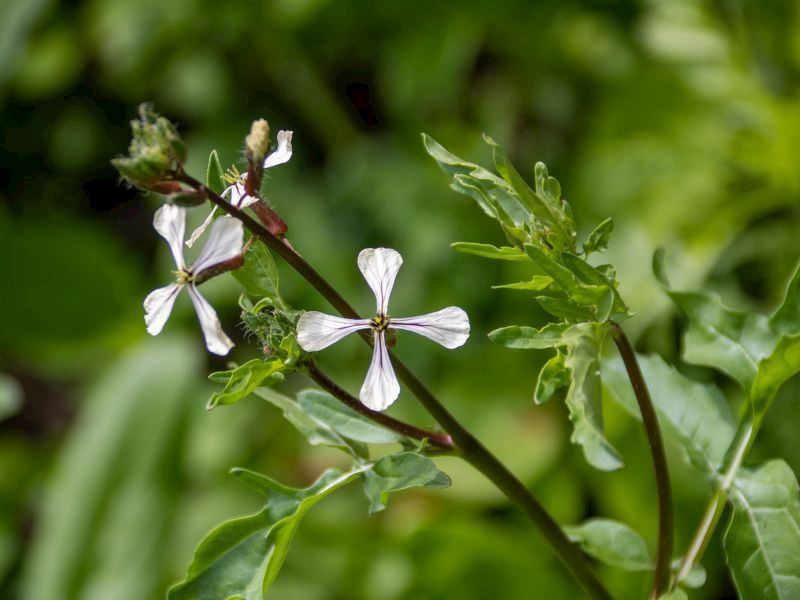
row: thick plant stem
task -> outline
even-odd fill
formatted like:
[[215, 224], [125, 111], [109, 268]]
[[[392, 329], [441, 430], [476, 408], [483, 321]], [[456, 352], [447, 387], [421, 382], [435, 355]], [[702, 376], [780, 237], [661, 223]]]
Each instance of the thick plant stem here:
[[[462, 457], [490, 480], [535, 523], [567, 568], [589, 597], [594, 600], [611, 600], [611, 596], [596, 577], [588, 561], [579, 548], [568, 539], [558, 524], [535, 498], [524, 484], [511, 473], [482, 443], [463, 427], [427, 388], [396, 356], [392, 355], [392, 362], [398, 376], [451, 437]], [[245, 227], [279, 255], [303, 277], [343, 316], [349, 318], [361, 318], [354, 308], [312, 267], [284, 240], [271, 234], [268, 230], [245, 212], [226, 201], [212, 190], [187, 174], [182, 173], [176, 178], [204, 194], [209, 200], [226, 212], [242, 221]]]
[[440, 449], [449, 450], [455, 449], [451, 435], [425, 430], [401, 421], [381, 412], [371, 410], [333, 381], [317, 367], [313, 361], [309, 361], [306, 365], [308, 376], [322, 388], [350, 408], [383, 426], [413, 439], [425, 440]]
[[717, 489], [708, 504], [685, 555], [682, 560], [675, 579], [675, 586], [682, 582], [690, 573], [692, 568], [701, 558], [711, 538], [725, 507], [728, 491], [745, 456], [754, 441], [757, 427], [748, 411], [741, 420], [727, 453], [719, 481]]
[[652, 458], [656, 482], [659, 514], [658, 541], [652, 593], [652, 598], [657, 598], [667, 591], [670, 584], [671, 564], [674, 542], [673, 508], [670, 481], [663, 441], [655, 410], [633, 348], [629, 340], [620, 326], [611, 322], [611, 333], [622, 358], [638, 403]]

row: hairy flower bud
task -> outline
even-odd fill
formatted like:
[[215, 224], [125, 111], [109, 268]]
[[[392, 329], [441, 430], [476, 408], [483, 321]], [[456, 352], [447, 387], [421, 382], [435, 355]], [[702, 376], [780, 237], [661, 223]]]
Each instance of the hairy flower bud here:
[[269, 146], [269, 133], [270, 131], [268, 122], [264, 119], [258, 119], [252, 123], [250, 132], [245, 139], [245, 144], [248, 161], [252, 161], [258, 163], [262, 163], [267, 153]]
[[148, 103], [139, 106], [139, 118], [131, 122], [132, 140], [128, 150], [128, 156], [117, 158], [110, 161], [123, 177], [138, 187], [153, 190], [170, 180], [185, 161], [187, 153], [186, 148], [175, 127], [169, 120], [156, 114]]

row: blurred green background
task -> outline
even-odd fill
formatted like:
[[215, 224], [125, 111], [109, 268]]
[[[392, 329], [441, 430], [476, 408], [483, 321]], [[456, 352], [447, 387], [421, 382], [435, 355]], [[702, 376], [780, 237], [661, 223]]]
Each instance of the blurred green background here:
[[[108, 159], [125, 151], [137, 104], [148, 99], [178, 124], [190, 147], [190, 172], [202, 176], [208, 151], [217, 148], [226, 167], [241, 158], [241, 141], [253, 118], [266, 117], [274, 129], [294, 129], [294, 159], [271, 171], [266, 194], [287, 222], [294, 245], [361, 310], [369, 311], [373, 300], [354, 264], [360, 248], [379, 245], [397, 248], [406, 258], [393, 299], [393, 312], [412, 315], [456, 303], [469, 311], [474, 334], [465, 348], [453, 353], [408, 335], [397, 350], [465, 423], [514, 469], [564, 524], [599, 514], [625, 521], [654, 542], [656, 518], [653, 480], [643, 432], [615, 406], [606, 407], [609, 436], [626, 457], [627, 468], [611, 474], [593, 471], [570, 442], [566, 412], [557, 401], [535, 409], [530, 398], [536, 373], [548, 353], [510, 351], [488, 343], [485, 333], [507, 323], [542, 325], [545, 317], [525, 293], [489, 288], [513, 280], [517, 267], [457, 254], [447, 247], [453, 240], [499, 242], [502, 234], [468, 199], [456, 195], [421, 147], [419, 131], [426, 131], [459, 155], [489, 165], [489, 154], [479, 137], [484, 130], [502, 142], [525, 174], [541, 159], [559, 180], [584, 232], [609, 215], [617, 223], [608, 258], [617, 265], [624, 295], [638, 315], [626, 325], [639, 347], [677, 361], [681, 323], [653, 282], [649, 261], [655, 247], [666, 244], [674, 285], [716, 288], [732, 305], [770, 309], [800, 256], [800, 93], [800, 5], [790, 0], [550, 0], [361, 2], [341, 0], [212, 1], [206, 0], [3, 0], [0, 27], [0, 386], [0, 598], [156, 599], [183, 574], [195, 545], [213, 524], [258, 509], [260, 499], [226, 473], [231, 466], [246, 466], [299, 486], [342, 459], [332, 451], [310, 449], [273, 408], [255, 398], [208, 413], [205, 374], [226, 364], [206, 354], [188, 298], [182, 298], [160, 338], [146, 336], [140, 302], [150, 290], [169, 281], [170, 257], [150, 226], [156, 202], [120, 185]], [[357, 486], [334, 494], [305, 519], [272, 595], [287, 600], [578, 598], [580, 594], [531, 525], [476, 473], [460, 463], [440, 461], [455, 483], [449, 490], [395, 495], [387, 511], [368, 519], [366, 502]], [[752, 456], [783, 456], [800, 472], [798, 381], [786, 385]], [[684, 548], [707, 494], [704, 483], [672, 452], [679, 548]], [[242, 362], [258, 354], [238, 329], [237, 284], [227, 275], [203, 287], [238, 343], [230, 358]], [[357, 390], [368, 363], [367, 348], [350, 339], [319, 359], [351, 391]], [[692, 598], [727, 598], [733, 594], [716, 540], [704, 561], [709, 583]], [[304, 282], [280, 265], [284, 295], [295, 307], [327, 309]], [[647, 577], [597, 568], [620, 598], [643, 598]], [[405, 391], [391, 413], [426, 426], [432, 423]], [[288, 392], [310, 384], [299, 377], [282, 386]]]

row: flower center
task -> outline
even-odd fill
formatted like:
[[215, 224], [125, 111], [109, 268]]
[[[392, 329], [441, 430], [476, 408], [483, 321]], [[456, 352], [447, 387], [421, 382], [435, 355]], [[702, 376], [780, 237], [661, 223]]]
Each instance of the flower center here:
[[192, 273], [188, 271], [181, 270], [177, 270], [172, 272], [176, 275], [176, 283], [181, 284], [179, 285], [184, 285], [192, 281], [194, 277]]
[[380, 331], [384, 331], [388, 327], [390, 323], [390, 319], [388, 315], [378, 314], [372, 320], [372, 326], [375, 330]]

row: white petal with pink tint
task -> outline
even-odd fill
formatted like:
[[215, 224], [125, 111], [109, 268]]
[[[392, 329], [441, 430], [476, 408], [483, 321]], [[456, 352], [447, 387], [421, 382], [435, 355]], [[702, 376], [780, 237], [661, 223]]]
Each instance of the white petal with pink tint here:
[[193, 283], [188, 286], [191, 299], [196, 311], [204, 336], [207, 349], [213, 353], [222, 356], [227, 355], [229, 351], [234, 345], [222, 329], [217, 313], [204, 297], [201, 295]]
[[292, 138], [293, 132], [282, 130], [278, 132], [277, 136], [278, 148], [268, 156], [267, 156], [263, 164], [263, 168], [267, 169], [287, 162], [291, 159], [292, 153]]
[[182, 287], [179, 283], [173, 283], [169, 285], [152, 291], [144, 300], [145, 320], [147, 330], [150, 335], [158, 335], [162, 330], [172, 311], [176, 299]]
[[232, 259], [242, 253], [244, 235], [242, 222], [235, 218], [226, 215], [213, 222], [209, 236], [203, 249], [192, 267], [193, 272], [198, 273], [210, 267]]
[[174, 259], [176, 265], [181, 271], [185, 268], [182, 244], [183, 243], [185, 228], [185, 209], [173, 204], [164, 204], [155, 212], [153, 224], [155, 230], [167, 241]]
[[401, 255], [395, 250], [386, 248], [369, 248], [361, 251], [358, 256], [357, 263], [365, 279], [375, 295], [376, 301], [376, 312], [381, 315], [387, 314], [389, 299], [397, 274], [403, 262]]
[[400, 387], [396, 377], [386, 345], [384, 331], [374, 331], [374, 346], [371, 364], [364, 382], [360, 391], [359, 398], [364, 405], [373, 410], [382, 411], [389, 407], [397, 398], [400, 392]]
[[470, 326], [467, 314], [459, 307], [452, 306], [435, 312], [415, 317], [401, 318], [391, 318], [389, 328], [410, 331], [419, 334], [432, 340], [449, 349], [453, 349], [463, 345], [469, 338]]
[[370, 319], [350, 319], [328, 315], [315, 311], [308, 311], [303, 314], [298, 321], [297, 328], [297, 341], [301, 348], [308, 352], [312, 352], [324, 349], [353, 332], [370, 328], [372, 323]]

